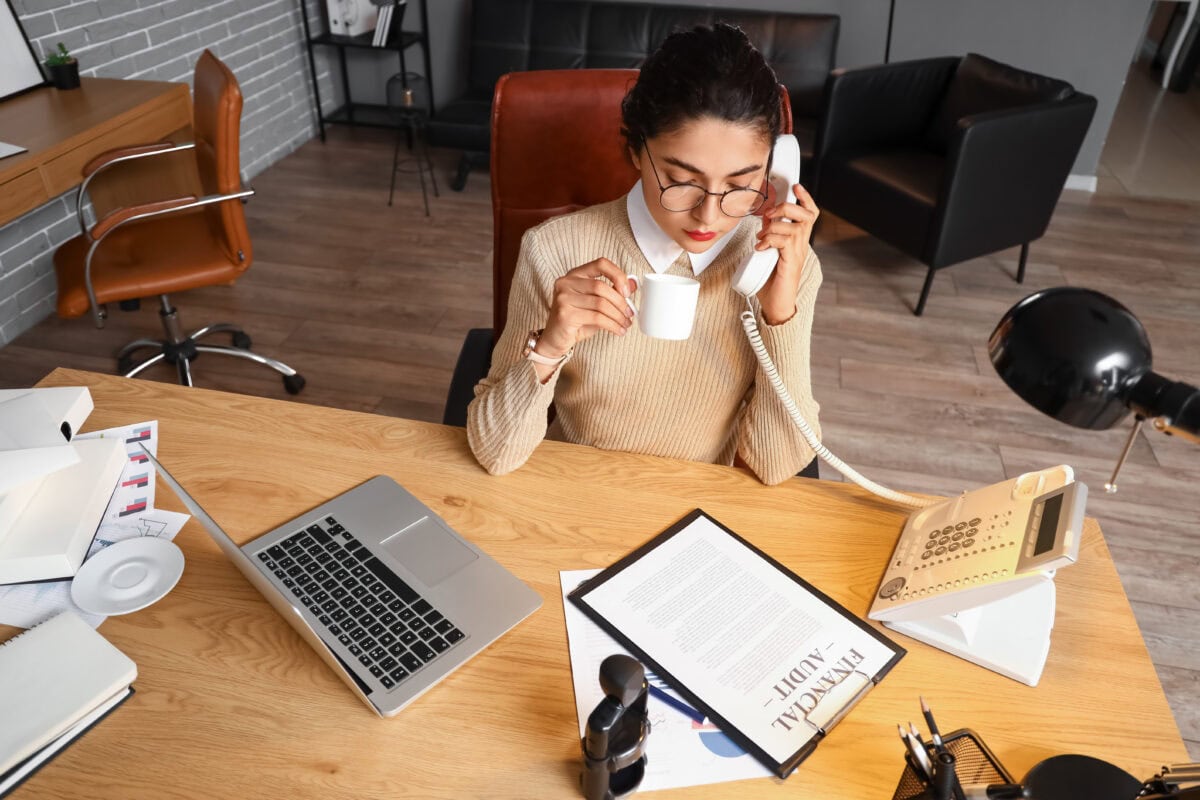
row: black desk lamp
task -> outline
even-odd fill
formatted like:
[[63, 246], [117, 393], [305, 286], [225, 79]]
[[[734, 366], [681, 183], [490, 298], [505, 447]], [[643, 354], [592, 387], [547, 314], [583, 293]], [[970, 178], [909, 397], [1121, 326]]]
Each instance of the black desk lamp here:
[[1116, 492], [1116, 476], [1130, 450], [1143, 420], [1150, 418], [1155, 429], [1200, 443], [1200, 390], [1188, 384], [1172, 381], [1152, 371], [1151, 347], [1143, 326], [1129, 310], [1108, 296], [1089, 289], [1062, 287], [1040, 291], [1021, 300], [1005, 314], [988, 340], [989, 357], [1001, 378], [1023, 399], [1042, 412], [1068, 424], [1085, 429], [1109, 429], [1118, 423], [1131, 410], [1136, 418], [1110, 481], [1105, 486], [1106, 492]]

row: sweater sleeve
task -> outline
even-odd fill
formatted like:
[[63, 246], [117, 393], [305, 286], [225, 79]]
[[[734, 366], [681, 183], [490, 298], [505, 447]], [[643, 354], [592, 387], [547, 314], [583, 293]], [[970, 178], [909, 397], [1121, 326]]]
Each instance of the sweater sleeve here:
[[531, 230], [524, 235], [509, 297], [507, 323], [494, 348], [489, 373], [474, 389], [475, 397], [468, 406], [467, 425], [468, 443], [478, 462], [491, 474], [502, 474], [513, 471], [524, 464], [546, 433], [548, 413], [561, 367], [544, 384], [540, 383], [532, 362], [521, 357], [529, 331], [543, 328], [548, 317], [553, 279], [545, 270], [544, 259], [535, 231]]
[[[794, 475], [811, 461], [815, 453], [804, 440], [760, 365], [756, 365], [755, 383], [750, 391], [738, 425], [739, 454], [762, 482], [772, 486]], [[810, 247], [796, 298], [797, 310], [793, 317], [780, 325], [769, 325], [757, 314], [762, 341], [788, 391], [802, 415], [819, 439], [821, 434], [818, 418], [819, 406], [812, 394], [810, 360], [812, 325], [816, 299], [822, 278], [819, 260]]]

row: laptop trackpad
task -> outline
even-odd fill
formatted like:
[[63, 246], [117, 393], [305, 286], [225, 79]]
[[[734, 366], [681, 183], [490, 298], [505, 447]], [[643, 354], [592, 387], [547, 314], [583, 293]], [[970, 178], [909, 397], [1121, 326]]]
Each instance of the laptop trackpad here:
[[428, 586], [435, 585], [477, 559], [477, 555], [444, 529], [436, 520], [426, 517], [384, 540], [381, 544], [383, 549]]

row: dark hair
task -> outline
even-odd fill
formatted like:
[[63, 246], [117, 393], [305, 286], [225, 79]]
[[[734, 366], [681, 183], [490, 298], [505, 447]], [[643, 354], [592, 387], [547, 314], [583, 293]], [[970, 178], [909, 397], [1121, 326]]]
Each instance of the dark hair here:
[[774, 71], [740, 28], [719, 22], [711, 27], [697, 26], [690, 30], [672, 33], [644, 63], [637, 80], [622, 102], [622, 133], [630, 147], [639, 153], [644, 140], [675, 130], [690, 120], [711, 117], [759, 128], [766, 142], [773, 142], [781, 131], [780, 88]]

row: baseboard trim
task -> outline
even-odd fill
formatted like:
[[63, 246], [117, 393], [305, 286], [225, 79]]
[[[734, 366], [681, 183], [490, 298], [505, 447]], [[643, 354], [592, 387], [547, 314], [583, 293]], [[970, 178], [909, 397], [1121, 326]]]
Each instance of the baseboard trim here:
[[1065, 183], [1064, 189], [1083, 191], [1094, 193], [1097, 191], [1098, 181], [1096, 175], [1088, 175], [1070, 174]]

